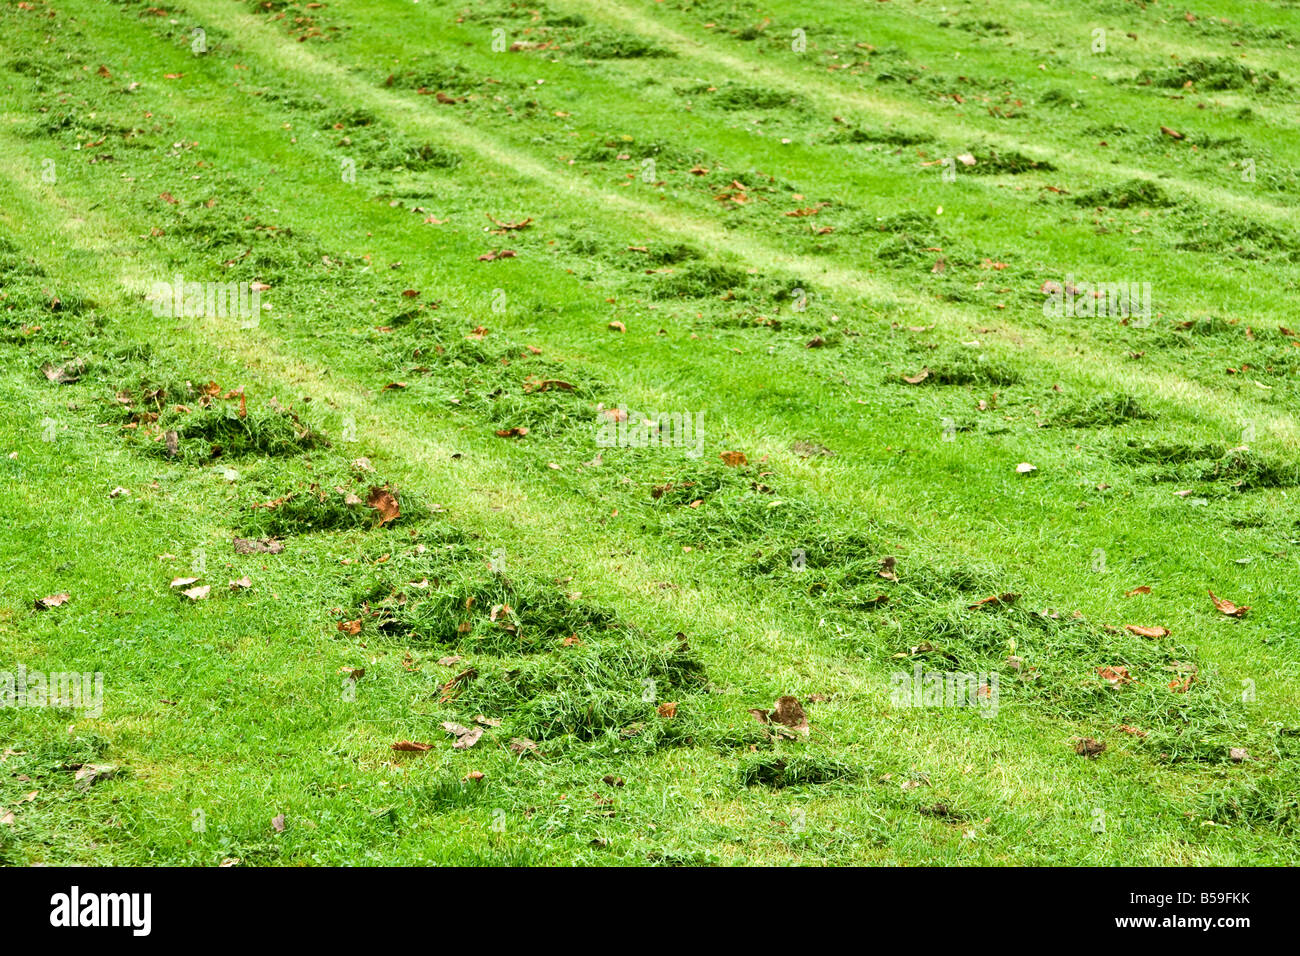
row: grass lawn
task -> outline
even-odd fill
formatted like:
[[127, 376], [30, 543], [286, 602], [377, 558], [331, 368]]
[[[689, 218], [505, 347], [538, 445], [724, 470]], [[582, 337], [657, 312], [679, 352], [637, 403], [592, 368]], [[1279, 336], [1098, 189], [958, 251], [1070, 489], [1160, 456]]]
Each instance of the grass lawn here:
[[0, 10], [0, 724], [0, 863], [15, 865], [1293, 865], [1300, 861], [1300, 314], [1300, 3], [1219, 1], [1190, 10], [1158, 2], [738, 0], [332, 0], [5, 0]]

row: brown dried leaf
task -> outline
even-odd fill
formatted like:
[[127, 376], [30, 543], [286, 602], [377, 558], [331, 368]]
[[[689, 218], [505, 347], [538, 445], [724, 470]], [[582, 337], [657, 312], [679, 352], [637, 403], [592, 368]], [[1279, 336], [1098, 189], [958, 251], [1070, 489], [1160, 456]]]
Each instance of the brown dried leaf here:
[[484, 727], [467, 728], [453, 722], [443, 722], [441, 725], [445, 731], [456, 738], [452, 748], [462, 750], [472, 748], [478, 741], [484, 732]]
[[100, 780], [111, 778], [118, 773], [118, 766], [111, 764], [84, 764], [75, 772], [74, 785], [81, 790], [87, 790]]
[[470, 667], [444, 683], [441, 688], [440, 701], [445, 702], [451, 699], [459, 689], [477, 677], [477, 671], [475, 667]]
[[369, 490], [367, 504], [378, 512], [379, 519], [376, 527], [381, 527], [394, 520], [400, 516], [400, 509], [397, 499], [390, 491], [386, 485], [382, 488], [373, 485]]
[[1080, 738], [1075, 745], [1075, 753], [1081, 756], [1094, 757], [1106, 750], [1106, 743], [1092, 738]]
[[42, 366], [41, 370], [47, 379], [56, 384], [72, 384], [79, 380], [85, 368], [84, 363], [81, 359], [76, 359], [58, 367], [48, 363]]
[[426, 752], [432, 749], [432, 745], [424, 743], [409, 741], [400, 741], [391, 745], [392, 751], [405, 752], [412, 752], [421, 753]]
[[1148, 638], [1155, 639], [1166, 637], [1170, 633], [1168, 629], [1160, 626], [1142, 626], [1129, 624], [1125, 626], [1127, 630], [1136, 635]]
[[1134, 683], [1134, 680], [1126, 667], [1101, 666], [1096, 669], [1097, 673], [1112, 686], [1119, 686]]
[[1240, 606], [1230, 601], [1217, 597], [1211, 589], [1208, 592], [1216, 608], [1222, 613], [1227, 616], [1239, 618], [1243, 617], [1250, 608], [1249, 606]]
[[270, 538], [258, 540], [244, 539], [235, 536], [233, 540], [234, 551], [240, 554], [268, 553], [273, 554], [281, 553], [284, 549], [283, 542]]
[[806, 715], [798, 699], [794, 696], [786, 695], [776, 699], [773, 712], [769, 715], [772, 722], [780, 724], [807, 736], [809, 732], [809, 726]]

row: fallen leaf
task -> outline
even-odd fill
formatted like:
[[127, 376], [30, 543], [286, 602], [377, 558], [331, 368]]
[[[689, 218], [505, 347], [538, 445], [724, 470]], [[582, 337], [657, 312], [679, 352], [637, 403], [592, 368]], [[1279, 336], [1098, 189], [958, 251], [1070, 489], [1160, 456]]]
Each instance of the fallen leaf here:
[[1239, 618], [1243, 617], [1250, 608], [1249, 606], [1239, 606], [1230, 601], [1217, 597], [1212, 590], [1208, 592], [1216, 608], [1222, 613], [1227, 616]]
[[42, 372], [48, 380], [56, 384], [71, 384], [78, 381], [85, 369], [84, 361], [77, 359], [58, 366], [47, 363], [40, 368]]
[[113, 489], [109, 494], [109, 498], [113, 499], [131, 494], [130, 489], [119, 486]]
[[229, 586], [231, 590], [247, 589], [252, 587], [252, 583], [250, 578], [246, 576], [239, 579], [230, 581]]
[[439, 700], [445, 702], [453, 698], [458, 690], [477, 676], [478, 672], [475, 667], [470, 667], [453, 677], [442, 685]]
[[1169, 630], [1161, 626], [1142, 626], [1129, 624], [1125, 626], [1128, 631], [1138, 636], [1154, 639], [1158, 639], [1168, 636]]
[[745, 455], [742, 452], [728, 451], [720, 454], [721, 459], [728, 467], [737, 467], [747, 465], [748, 461]]
[[1094, 757], [1106, 750], [1106, 743], [1092, 738], [1080, 738], [1075, 745], [1075, 752], [1079, 755], [1089, 757]]
[[537, 747], [535, 742], [527, 738], [516, 737], [511, 739], [508, 745], [508, 749], [513, 753], [519, 756], [523, 756], [537, 753]]
[[271, 824], [275, 832], [280, 833], [284, 832], [285, 828], [285, 814], [280, 814], [272, 819]]
[[284, 549], [283, 543], [277, 540], [269, 538], [259, 540], [243, 539], [236, 536], [233, 540], [234, 551], [240, 554], [266, 553], [275, 554], [281, 553]]
[[391, 745], [391, 750], [399, 752], [414, 752], [421, 753], [426, 752], [432, 749], [432, 745], [424, 743], [403, 740], [395, 743]]
[[678, 706], [676, 702], [666, 702], [658, 704], [657, 713], [660, 718], [670, 719], [676, 716]]
[[798, 699], [793, 696], [788, 695], [778, 698], [774, 705], [774, 709], [769, 717], [772, 722], [785, 726], [806, 736], [809, 732], [809, 726], [806, 715]]
[[533, 222], [532, 216], [516, 222], [503, 222], [497, 219], [490, 214], [484, 214], [499, 228], [492, 233], [499, 235], [511, 231], [519, 231], [530, 227]]
[[1131, 597], [1137, 595], [1141, 595], [1150, 594], [1152, 590], [1150, 586], [1142, 585], [1124, 593], [1126, 597]]
[[1097, 673], [1112, 686], [1117, 686], [1134, 683], [1134, 680], [1126, 667], [1101, 666], [1096, 669]]
[[70, 600], [70, 594], [66, 593], [61, 593], [37, 599], [34, 603], [37, 610], [43, 610], [61, 606]]
[[210, 591], [210, 585], [202, 585], [183, 591], [183, 595], [193, 601], [198, 601], [206, 598]]
[[529, 428], [522, 426], [519, 426], [507, 429], [501, 429], [496, 431], [496, 435], [503, 438], [512, 437], [525, 437], [529, 432]]
[[626, 333], [626, 328], [623, 322], [616, 320], [609, 322], [608, 327], [612, 330], [622, 333]]
[[1173, 691], [1179, 693], [1186, 693], [1197, 677], [1197, 666], [1183, 662], [1175, 662], [1168, 669], [1174, 671], [1182, 676], [1170, 682], [1168, 686]]
[[1177, 140], [1183, 140], [1185, 135], [1171, 128], [1161, 125], [1160, 130], [1163, 134]]
[[358, 619], [347, 621], [339, 621], [336, 626], [338, 631], [351, 636], [360, 633], [362, 626], [362, 620]]
[[177, 577], [170, 582], [170, 587], [175, 588], [182, 587], [186, 587], [195, 583], [199, 580], [198, 578], [188, 577]]
[[968, 606], [969, 611], [985, 606], [999, 606], [1004, 604], [1009, 605], [1014, 603], [1019, 599], [1020, 595], [1016, 593], [1007, 592], [999, 595], [994, 595], [980, 600], [973, 604]]
[[1017, 473], [1023, 474], [1027, 474], [1037, 470], [1036, 466], [1026, 462], [1018, 463], [1015, 469]]
[[75, 772], [74, 783], [77, 788], [84, 791], [89, 789], [100, 780], [108, 779], [116, 775], [118, 771], [117, 765], [109, 764], [84, 764]]
[[481, 737], [484, 731], [483, 727], [468, 728], [452, 722], [443, 722], [441, 725], [446, 732], [453, 735], [456, 739], [453, 745], [453, 749], [468, 749], [474, 746]]
[[1245, 748], [1235, 747], [1229, 749], [1229, 758], [1234, 762], [1239, 763], [1246, 760], [1251, 759], [1249, 753]]
[[394, 520], [400, 516], [400, 510], [397, 499], [389, 490], [387, 485], [382, 488], [376, 486], [371, 486], [367, 500], [367, 504], [377, 512], [379, 517], [376, 527], [381, 527]]
[[928, 368], [924, 368], [914, 376], [901, 376], [904, 381], [909, 384], [919, 384], [927, 379], [931, 373]]

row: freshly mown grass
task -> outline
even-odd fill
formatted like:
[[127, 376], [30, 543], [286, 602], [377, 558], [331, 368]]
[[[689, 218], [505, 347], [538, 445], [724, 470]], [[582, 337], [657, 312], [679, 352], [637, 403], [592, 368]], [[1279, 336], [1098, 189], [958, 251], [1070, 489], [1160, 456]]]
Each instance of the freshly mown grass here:
[[[0, 860], [9, 863], [334, 864], [1295, 863], [1295, 403], [1295, 145], [1288, 138], [1286, 39], [1300, 33], [1288, 11], [1165, 20], [1156, 9], [1108, 8], [1110, 48], [1093, 55], [1090, 17], [1025, 0], [987, 11], [704, 3], [511, 5], [222, 3], [64, 2], [43, 12], [6, 8], [0, 42], [0, 420], [7, 488], [0, 667], [105, 674], [103, 714], [59, 706], [0, 710]], [[174, 277], [267, 285], [259, 319], [156, 317], [145, 293]], [[1151, 281], [1157, 313], [1149, 320], [1044, 314], [1045, 282]], [[997, 676], [999, 706], [902, 707], [891, 684], [915, 669]], [[596, 434], [614, 408], [633, 416], [703, 412], [699, 447], [606, 447]], [[808, 735], [764, 717], [787, 694], [807, 711]], [[483, 730], [475, 746], [458, 750], [444, 723]], [[1216, 611], [1206, 589], [1251, 608], [1240, 618]], [[1093, 758], [1075, 753], [1081, 737], [1108, 745]], [[192, 601], [175, 578], [211, 588]]]

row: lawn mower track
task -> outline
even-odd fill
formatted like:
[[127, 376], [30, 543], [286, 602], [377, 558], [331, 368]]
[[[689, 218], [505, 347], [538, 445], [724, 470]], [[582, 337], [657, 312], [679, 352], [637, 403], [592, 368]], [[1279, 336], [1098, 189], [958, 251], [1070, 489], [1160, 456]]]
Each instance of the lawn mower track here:
[[[745, 804], [736, 817], [710, 822], [719, 832], [748, 826], [734, 821], [786, 811], [782, 801], [807, 793], [819, 800], [817, 840], [756, 837], [748, 859], [926, 859], [962, 860], [965, 840], [988, 841], [982, 860], [1016, 861], [1027, 849], [1013, 830], [1027, 818], [1006, 793], [1008, 767], [1017, 774], [1016, 786], [1047, 806], [1054, 800], [1043, 773], [1065, 774], [1101, 802], [1115, 801], [1115, 787], [1127, 788], [1125, 799], [1160, 820], [1140, 843], [1144, 859], [1202, 860], [1284, 859], [1297, 816], [1284, 794], [1295, 768], [1291, 753], [1234, 699], [1234, 682], [1213, 673], [1221, 660], [1233, 674], [1256, 672], [1235, 653], [1224, 656], [1216, 642], [1207, 662], [1177, 634], [1167, 641], [1049, 609], [1029, 608], [1006, 588], [1025, 586], [1035, 558], [1002, 552], [992, 568], [980, 562], [985, 536], [1004, 526], [1009, 537], [1019, 530], [995, 514], [984, 515], [978, 531], [965, 525], [956, 513], [970, 501], [963, 487], [915, 488], [938, 458], [932, 449], [917, 466], [850, 452], [806, 443], [792, 454], [790, 440], [806, 432], [808, 416], [778, 407], [733, 409], [720, 414], [724, 438], [750, 456], [710, 462], [725, 448], [708, 446], [705, 461], [670, 464], [644, 455], [585, 462], [592, 453], [586, 415], [631, 396], [674, 406], [709, 395], [692, 376], [709, 374], [704, 358], [693, 357], [670, 386], [649, 383], [626, 359], [655, 346], [630, 344], [622, 354], [603, 345], [602, 333], [560, 341], [563, 332], [550, 333], [543, 359], [517, 327], [469, 330], [477, 318], [453, 330], [427, 294], [408, 322], [351, 346], [347, 362], [325, 344], [319, 354], [291, 311], [282, 320], [239, 335], [209, 323], [179, 323], [158, 344], [157, 360], [123, 364], [119, 374], [94, 365], [72, 389], [93, 389], [99, 418], [105, 397], [116, 393], [129, 431], [122, 441], [149, 474], [151, 455], [176, 476], [183, 462], [217, 460], [217, 435], [231, 464], [255, 475], [238, 479], [297, 503], [263, 506], [243, 494], [238, 517], [205, 506], [206, 522], [254, 537], [285, 537], [320, 555], [332, 556], [331, 533], [365, 555], [366, 570], [334, 567], [334, 580], [313, 589], [339, 604], [313, 612], [317, 623], [338, 621], [338, 642], [363, 630], [386, 649], [432, 658], [452, 652], [474, 665], [450, 670], [432, 688], [438, 700], [405, 714], [399, 706], [384, 720], [372, 715], [372, 732], [348, 733], [357, 761], [375, 769], [375, 749], [386, 729], [409, 723], [411, 714], [448, 714], [471, 727], [477, 715], [504, 719], [512, 742], [496, 741], [512, 770], [494, 762], [506, 802], [516, 809], [546, 799], [567, 786], [587, 786], [584, 766], [599, 764], [630, 774], [637, 769], [672, 786], [679, 752], [692, 763], [691, 775], [727, 768], [738, 791], [724, 796], [715, 782], [686, 801], [712, 815], [719, 799]], [[1016, 323], [999, 314], [994, 361], [970, 365], [958, 349], [909, 346], [913, 371], [928, 360], [917, 380], [865, 375], [859, 366], [837, 374], [875, 402], [943, 409], [942, 390], [957, 387], [997, 398], [1025, 382], [1015, 364], [1032, 355], [1034, 384], [1068, 382], [1081, 399], [1059, 402], [1032, 440], [1040, 451], [1059, 429], [1098, 430], [1107, 440], [1074, 445], [1080, 462], [1095, 454], [1132, 468], [1135, 489], [1173, 480], [1222, 493], [1274, 495], [1297, 484], [1285, 462], [1300, 438], [1292, 412], [1262, 392], [1286, 382], [1246, 392], [1220, 379], [1188, 378], [1179, 367], [1117, 366], [1111, 342], [1066, 340], [1036, 322]], [[821, 255], [791, 254], [780, 245], [701, 217], [684, 206], [659, 210], [651, 198], [637, 199], [534, 156], [531, 151], [462, 119], [449, 119], [417, 97], [388, 91], [371, 80], [358, 81], [358, 69], [332, 62], [325, 43], [299, 42], [260, 15], [233, 12], [232, 4], [188, 3], [201, 21], [237, 40], [240, 55], [291, 90], [313, 88], [365, 111], [405, 136], [431, 136], [527, 189], [520, 196], [577, 196], [636, 225], [638, 238], [648, 229], [663, 243], [687, 243], [714, 260], [743, 262], [762, 274], [810, 276], [843, 303], [889, 297], [899, 316], [918, 316], [938, 330], [936, 338], [962, 336], [987, 314], [972, 306], [939, 301], [892, 276], [878, 279]], [[135, 310], [147, 285], [178, 267], [174, 254], [155, 244], [136, 253], [128, 267], [102, 260], [95, 275], [83, 275], [32, 245], [37, 237], [91, 253], [131, 247], [149, 212], [139, 204], [99, 208], [89, 183], [74, 180], [51, 191], [37, 179], [40, 153], [18, 136], [3, 133], [6, 207], [4, 226], [59, 289], [72, 288], [99, 309]], [[943, 715], [948, 742], [935, 743], [918, 720], [909, 726], [879, 705], [893, 682], [880, 656], [933, 667], [1002, 672], [1010, 704], [1021, 697], [1015, 725]], [[721, 40], [693, 38], [626, 4], [600, 5], [579, 0], [566, 6], [721, 70], [783, 88], [835, 109], [847, 105], [881, 117], [904, 115], [909, 101], [834, 88], [801, 72], [732, 55]], [[623, 821], [613, 825], [615, 798], [596, 795], [594, 815], [600, 826], [622, 826], [618, 858], [635, 862], [710, 862], [734, 856], [719, 836], [696, 843], [677, 826], [671, 847], [646, 845], [646, 836], [630, 836], [657, 813], [653, 806], [634, 805], [629, 787]], [[165, 397], [185, 410], [151, 413], [136, 395], [144, 381], [161, 386], [158, 366], [164, 354], [185, 365], [178, 378], [206, 375], [205, 369], [247, 370], [251, 380], [225, 396], [209, 394], [198, 412], [188, 406], [200, 398], [191, 383], [169, 386]], [[915, 793], [932, 782], [917, 764], [952, 759], [964, 750], [987, 762], [984, 776], [938, 801]], [[1229, 191], [1164, 177], [1173, 194], [1280, 221], [1289, 218], [1286, 208]], [[813, 740], [804, 744], [795, 721], [787, 726], [780, 700], [771, 715], [737, 706], [736, 696], [753, 704], [758, 685], [773, 700], [791, 688], [834, 686], [832, 693], [800, 691], [814, 719]], [[437, 813], [477, 812], [484, 821], [497, 819], [481, 795], [482, 781], [443, 776], [434, 805]], [[482, 831], [470, 838], [462, 860], [532, 861], [534, 842], [525, 823], [516, 843]], [[224, 854], [284, 863], [321, 850], [306, 834], [299, 849], [246, 831]], [[1058, 768], [1054, 756], [1044, 765], [1038, 753], [1120, 725], [1133, 743], [1098, 759], [1081, 743]], [[376, 217], [359, 201], [344, 200], [315, 232], [338, 246]], [[328, 405], [328, 421], [350, 420], [361, 437], [358, 445], [381, 469], [373, 475], [348, 462], [351, 453], [332, 442], [315, 409]], [[116, 23], [143, 43], [157, 42], [137, 24], [130, 5], [118, 11], [71, 2], [67, 6], [111, 31]], [[422, 223], [410, 217], [404, 227], [388, 228], [370, 247], [390, 255], [418, 256]], [[99, 785], [150, 788], [150, 773], [174, 786], [177, 778], [155, 761], [146, 738], [127, 751], [140, 779]], [[1193, 443], [1193, 435], [1231, 434], [1243, 419], [1257, 423], [1257, 437], [1270, 453]], [[828, 635], [827, 619], [842, 637], [841, 621], [862, 621], [896, 612], [898, 628], [867, 623], [873, 636], [856, 645]], [[308, 258], [308, 244], [291, 233], [311, 231], [310, 211], [292, 210], [279, 255]], [[1258, 779], [1234, 783], [1222, 780], [1230, 746], [1248, 746]], [[558, 858], [598, 861], [612, 840], [581, 831]], [[400, 496], [402, 513], [389, 528], [361, 503], [389, 486]], [[970, 134], [1004, 149], [1029, 148], [1024, 141], [944, 122], [947, 137]], [[430, 335], [445, 368], [414, 367], [394, 349], [421, 343], [416, 355], [426, 351]], [[295, 172], [326, 195], [342, 194], [338, 182], [303, 158]], [[737, 377], [762, 381], [762, 364], [753, 349], [734, 349]], [[14, 378], [28, 380], [34, 370], [12, 336], [3, 345]], [[911, 844], [896, 843], [891, 826], [918, 813], [928, 820]], [[1155, 420], [1181, 430], [1162, 446], [1130, 429]], [[839, 825], [866, 827], [872, 835], [863, 847], [840, 846]], [[274, 396], [286, 389], [312, 397], [311, 409], [284, 410]], [[1210, 848], [1201, 817], [1241, 830]], [[519, 571], [484, 565], [498, 542], [519, 561]], [[831, 375], [820, 363], [821, 346], [793, 357], [811, 375]], [[1053, 837], [1047, 846], [1029, 850], [1034, 859], [1060, 859], [1069, 837]], [[540, 753], [554, 777], [544, 796], [528, 763]], [[42, 851], [8, 840], [0, 849], [12, 859], [38, 859]], [[1056, 167], [1082, 175], [1089, 160], [1047, 153]], [[786, 551], [798, 541], [810, 565], [791, 576]], [[110, 334], [89, 329], [80, 336], [91, 349], [107, 351]], [[326, 171], [332, 151], [310, 141], [299, 146], [300, 157], [319, 155]], [[220, 112], [240, 110], [236, 93], [212, 90]], [[1172, 810], [1188, 799], [1198, 799], [1196, 819], [1185, 825]], [[435, 394], [458, 394], [466, 405], [450, 418]], [[464, 253], [473, 235], [460, 226], [445, 248]], [[1169, 580], [1204, 573], [1204, 562], [1189, 559]], [[1058, 512], [1044, 500], [1025, 505], [1022, 518]], [[1090, 787], [1091, 767], [1117, 761], [1123, 784], [1105, 768]], [[506, 404], [480, 396], [491, 385], [517, 398]], [[218, 168], [239, 171], [241, 157], [218, 153]], [[1253, 625], [1259, 610], [1231, 625], [1267, 633], [1268, 624]], [[853, 473], [858, 466], [880, 469], [880, 486]], [[210, 851], [172, 850], [174, 859], [210, 859]], [[996, 488], [992, 465], [980, 468], [980, 489]], [[356, 273], [357, 290], [382, 289], [376, 278]], [[293, 189], [279, 186], [263, 201], [290, 202]], [[25, 105], [9, 104], [4, 119], [16, 128]], [[1112, 166], [1114, 173], [1146, 180], [1146, 169]], [[603, 278], [592, 287], [619, 296], [619, 281]], [[1107, 846], [1099, 859], [1126, 859], [1124, 846]], [[645, 680], [674, 700], [637, 694]], [[283, 431], [283, 462], [265, 454]], [[504, 278], [470, 278], [484, 294]], [[400, 547], [401, 576], [382, 567]], [[191, 107], [179, 92], [169, 105], [180, 116]], [[438, 770], [459, 773], [465, 766], [444, 756]], [[254, 118], [270, 134], [275, 110], [260, 114]], [[0, 620], [0, 637], [30, 653], [31, 643], [12, 640]], [[607, 492], [617, 473], [634, 490]], [[617, 522], [592, 523], [612, 503]], [[85, 847], [74, 840], [63, 852], [85, 859]], [[411, 588], [420, 576], [433, 587], [426, 597]], [[736, 650], [752, 658], [747, 669], [731, 663]], [[926, 514], [934, 505], [954, 511], [952, 519]], [[647, 366], [662, 376], [673, 375], [662, 359]], [[894, 732], [897, 741], [865, 739], [868, 733]], [[171, 421], [180, 438], [158, 443]], [[428, 377], [428, 383], [391, 381], [402, 375]], [[1274, 669], [1268, 677], [1288, 687], [1293, 681]], [[682, 553], [699, 562], [682, 576]], [[883, 420], [875, 408], [863, 412], [865, 423]], [[556, 269], [537, 258], [529, 259], [529, 269]], [[232, 438], [253, 440], [246, 452], [231, 444]], [[1272, 705], [1271, 715], [1284, 720], [1292, 711]], [[258, 160], [251, 144], [242, 157], [250, 166]], [[865, 508], [872, 518], [860, 522], [848, 516]], [[434, 18], [433, 8], [415, 8], [414, 16]], [[953, 431], [979, 430], [981, 426], [953, 423]], [[1049, 591], [1037, 588], [1033, 599], [1053, 600]], [[840, 330], [832, 328], [830, 346], [840, 346]], [[579, 551], [570, 546], [579, 534], [588, 540]], [[365, 291], [357, 291], [356, 305], [365, 310]], [[711, 382], [715, 402], [726, 390]], [[18, 725], [15, 741], [31, 744]], [[989, 829], [993, 803], [1001, 814]], [[358, 500], [343, 504], [345, 487]], [[596, 598], [568, 592], [580, 586]], [[182, 211], [199, 202], [183, 197]], [[326, 489], [340, 481], [337, 499]], [[832, 408], [821, 395], [814, 407]]]

